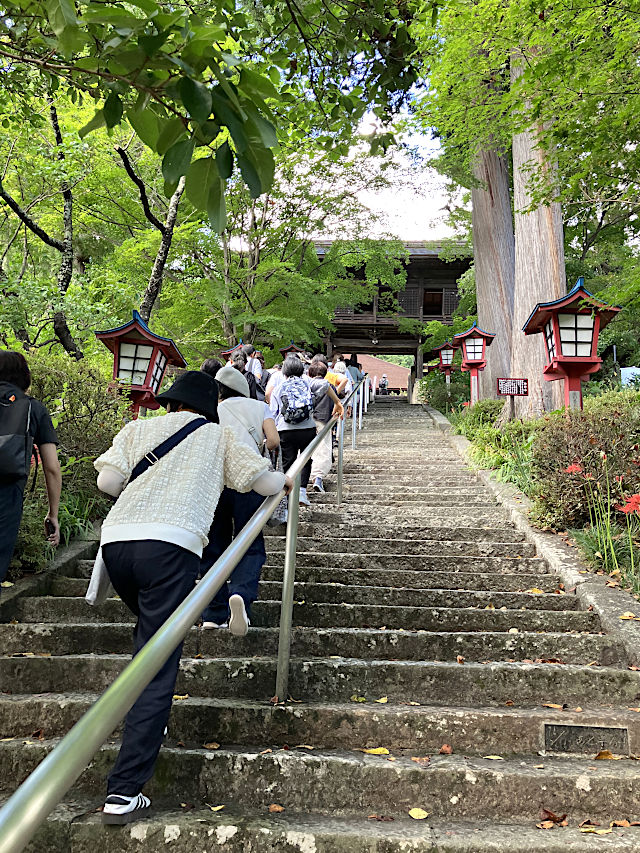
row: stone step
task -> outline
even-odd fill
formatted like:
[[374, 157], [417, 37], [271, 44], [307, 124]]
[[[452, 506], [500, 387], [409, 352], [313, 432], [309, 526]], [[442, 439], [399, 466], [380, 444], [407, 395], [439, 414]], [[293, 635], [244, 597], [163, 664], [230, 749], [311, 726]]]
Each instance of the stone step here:
[[[590, 763], [579, 758], [539, 757], [498, 761], [454, 755], [434, 755], [423, 766], [411, 760], [415, 756], [400, 753], [387, 757], [349, 751], [288, 749], [267, 752], [259, 747], [211, 750], [167, 747], [160, 752], [156, 774], [147, 787], [150, 796], [173, 797], [196, 804], [230, 804], [262, 810], [275, 802], [289, 812], [363, 816], [375, 813], [402, 815], [418, 805], [435, 818], [472, 818], [538, 821], [541, 806], [557, 813], [570, 813], [573, 819], [610, 820], [620, 816], [621, 811], [634, 818], [640, 814], [640, 765], [634, 760]], [[0, 744], [0, 772], [3, 780], [25, 777], [49, 751], [56, 741], [38, 741], [28, 744], [11, 742]], [[115, 758], [118, 745], [104, 746], [73, 788], [84, 796], [103, 796], [105, 774]]]
[[[411, 706], [391, 703], [299, 704], [286, 706], [248, 700], [190, 697], [173, 703], [166, 745], [173, 746], [180, 742], [190, 749], [212, 742], [227, 745], [254, 746], [257, 731], [262, 742], [273, 748], [292, 747], [304, 743], [316, 748], [353, 750], [383, 745], [390, 750], [419, 750], [437, 754], [444, 743], [451, 745], [455, 754], [476, 755], [498, 754], [504, 757], [545, 754], [546, 726], [570, 726], [583, 733], [587, 727], [627, 730], [628, 744], [640, 744], [640, 716], [633, 711], [596, 708], [561, 711], [542, 707], [514, 708]], [[0, 738], [31, 739], [35, 731], [49, 738], [63, 736], [99, 697], [96, 693], [55, 694], [0, 696]], [[584, 745], [576, 741], [576, 754], [586, 749], [590, 759], [595, 755], [592, 736]]]
[[[393, 702], [407, 702], [443, 706], [488, 706], [513, 702], [516, 708], [545, 702], [584, 707], [595, 706], [636, 707], [640, 691], [640, 675], [635, 671], [609, 667], [498, 662], [474, 663], [368, 660], [348, 658], [317, 658], [301, 659], [296, 657], [291, 660], [290, 696], [303, 701], [348, 702], [353, 695], [371, 700], [386, 696]], [[102, 692], [130, 660], [129, 656], [88, 654], [59, 657], [0, 657], [0, 682], [15, 694], [59, 692], [62, 685], [68, 691]], [[216, 659], [186, 659], [182, 661], [175, 692], [195, 696], [249, 698], [269, 701], [274, 692], [276, 661], [272, 658], [252, 658], [233, 657]]]
[[[470, 529], [482, 531], [491, 537], [503, 540], [502, 536], [497, 534], [504, 530], [513, 530], [513, 524], [504, 510], [498, 507], [476, 508], [447, 507], [446, 511], [430, 507], [428, 513], [418, 504], [409, 503], [402, 506], [398, 519], [393, 525], [394, 531], [400, 531], [405, 526], [428, 525], [431, 529], [444, 530], [444, 538], [451, 539], [456, 538], [456, 531], [460, 529]], [[329, 504], [319, 504], [310, 507], [300, 506], [300, 523], [323, 524], [336, 523], [336, 516], [344, 523], [362, 523], [362, 519], [367, 519], [371, 530], [382, 530], [389, 522], [390, 516], [389, 509], [381, 504], [360, 505], [350, 500], [333, 509]]]
[[[470, 607], [485, 607], [516, 609], [555, 610], [579, 610], [579, 601], [575, 595], [564, 595], [560, 593], [542, 594], [495, 591], [468, 591], [432, 588], [426, 591], [402, 587], [384, 586], [353, 585], [334, 582], [324, 583], [296, 582], [294, 592], [296, 600], [317, 603], [343, 603], [377, 605], [381, 602], [391, 606]], [[53, 581], [49, 594], [58, 597], [84, 597], [87, 586], [85, 579], [71, 578], [60, 578]], [[278, 602], [282, 597], [282, 583], [275, 581], [260, 581], [259, 598]]]
[[398, 496], [413, 495], [427, 498], [434, 495], [438, 496], [459, 498], [463, 502], [470, 498], [484, 498], [489, 501], [496, 502], [492, 494], [482, 485], [469, 484], [453, 486], [434, 487], [429, 482], [422, 481], [417, 485], [414, 479], [413, 484], [407, 483], [406, 484], [389, 482], [352, 483], [348, 479], [344, 484], [343, 490], [344, 494], [362, 495], [367, 500], [369, 496], [374, 497], [380, 494], [392, 496]]
[[406, 815], [370, 817], [353, 817], [327, 816], [296, 813], [269, 814], [267, 809], [225, 807], [222, 811], [213, 814], [208, 806], [170, 807], [155, 807], [150, 816], [122, 831], [105, 831], [95, 810], [96, 801], [65, 804], [58, 808], [36, 836], [35, 846], [26, 849], [30, 853], [92, 853], [157, 853], [159, 844], [171, 844], [170, 849], [190, 853], [224, 848], [227, 853], [271, 853], [276, 850], [309, 853], [403, 853], [409, 850], [419, 853], [544, 853], [600, 853], [604, 848], [621, 853], [637, 853], [638, 828], [616, 828], [608, 836], [584, 835], [577, 826], [578, 821], [572, 821], [572, 826], [544, 833], [531, 825], [476, 818], [469, 822], [446, 820], [413, 820]]
[[[396, 570], [437, 570], [469, 572], [475, 570], [482, 572], [505, 572], [510, 573], [520, 571], [536, 574], [545, 574], [548, 570], [546, 563], [540, 557], [501, 557], [465, 555], [405, 555], [401, 553], [384, 553], [338, 554], [316, 551], [299, 551], [296, 556], [296, 566], [331, 566], [356, 569], [381, 569], [388, 568]], [[284, 552], [272, 551], [268, 556], [268, 565], [283, 565]]]
[[[454, 495], [446, 493], [441, 494], [431, 491], [411, 490], [388, 493], [382, 488], [376, 491], [371, 491], [365, 495], [356, 492], [352, 493], [354, 497], [349, 499], [352, 504], [357, 502], [365, 505], [369, 503], [382, 503], [387, 505], [416, 502], [424, 506], [436, 506], [443, 507], [447, 506], [470, 507], [496, 506], [496, 499], [487, 492], [480, 494], [462, 494]], [[335, 503], [335, 496], [330, 493], [310, 493], [314, 503]], [[348, 498], [346, 490], [344, 499]]]
[[[503, 544], [525, 542], [524, 534], [517, 530], [507, 527], [497, 529], [480, 527], [451, 527], [447, 530], [442, 527], [430, 526], [427, 521], [420, 523], [404, 521], [394, 525], [394, 533], [404, 541], [411, 540], [438, 542], [494, 542]], [[298, 542], [302, 537], [323, 538], [330, 536], [351, 539], [356, 539], [373, 536], [379, 538], [380, 528], [372, 528], [370, 521], [356, 520], [352, 522], [341, 522], [331, 526], [310, 522], [300, 522], [298, 529]], [[267, 527], [264, 532], [267, 537], [283, 537], [284, 526], [273, 528]]]
[[[459, 655], [468, 661], [497, 661], [558, 660], [568, 664], [597, 664], [626, 666], [627, 660], [623, 649], [605, 635], [577, 633], [499, 632], [447, 631], [414, 631], [387, 629], [294, 627], [292, 633], [292, 655], [302, 658], [336, 656], [363, 659], [455, 661]], [[0, 625], [0, 646], [6, 654], [20, 657], [83, 654], [88, 650], [96, 654], [129, 654], [132, 648], [132, 623], [57, 623]], [[204, 630], [193, 627], [184, 641], [184, 658], [199, 656], [225, 658], [243, 655], [248, 657], [277, 655], [279, 631], [276, 627], [252, 627], [245, 638], [234, 637], [226, 630]]]
[[[298, 549], [303, 552], [310, 552], [321, 547], [324, 552], [343, 554], [370, 553], [381, 554], [387, 552], [396, 554], [401, 553], [406, 556], [417, 555], [428, 555], [436, 553], [440, 556], [479, 556], [516, 558], [521, 557], [535, 557], [536, 551], [534, 546], [525, 542], [511, 543], [462, 541], [391, 538], [380, 538], [371, 536], [351, 537], [339, 537], [330, 528], [326, 528], [323, 536], [298, 536]], [[269, 538], [267, 545], [269, 553], [277, 553], [285, 550], [285, 536]]]
[[[361, 568], [356, 571], [334, 567], [305, 567], [297, 566], [296, 577], [299, 582], [320, 583], [340, 583], [354, 587], [362, 585], [367, 586], [389, 586], [422, 590], [433, 589], [445, 589], [488, 590], [522, 592], [534, 588], [541, 588], [544, 592], [552, 593], [559, 588], [560, 579], [553, 575], [517, 573], [476, 573], [460, 571], [411, 571], [384, 569], [370, 569]], [[265, 566], [262, 573], [263, 581], [281, 581], [283, 576], [283, 566]]]
[[[293, 608], [294, 625], [323, 628], [334, 627], [380, 627], [431, 630], [505, 631], [514, 628], [523, 631], [581, 631], [598, 632], [600, 625], [596, 613], [584, 611], [528, 610], [520, 609], [483, 609], [476, 607], [399, 606], [385, 605], [316, 603], [296, 601]], [[120, 599], [109, 599], [101, 607], [93, 609], [80, 597], [30, 597], [19, 600], [17, 611], [18, 621], [29, 623], [60, 621], [68, 623], [101, 622], [134, 622], [133, 617]], [[256, 601], [252, 608], [252, 624], [258, 627], [273, 627], [279, 625], [280, 601]]]

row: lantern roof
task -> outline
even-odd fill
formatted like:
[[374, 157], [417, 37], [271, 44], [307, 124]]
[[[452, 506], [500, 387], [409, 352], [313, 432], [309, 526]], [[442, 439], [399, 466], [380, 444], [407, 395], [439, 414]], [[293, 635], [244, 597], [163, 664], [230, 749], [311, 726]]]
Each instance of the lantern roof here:
[[491, 344], [497, 333], [490, 333], [483, 330], [474, 322], [470, 328], [464, 332], [454, 335], [452, 339], [454, 347], [459, 345], [466, 339], [470, 337], [481, 337], [485, 339], [487, 347]]
[[96, 338], [102, 341], [108, 349], [115, 353], [119, 340], [125, 338], [130, 341], [148, 342], [159, 346], [165, 354], [168, 363], [181, 367], [186, 367], [187, 363], [172, 339], [158, 335], [152, 332], [137, 310], [134, 310], [132, 320], [120, 326], [107, 330], [95, 332]]
[[558, 312], [566, 310], [570, 313], [579, 313], [581, 308], [587, 308], [597, 312], [600, 319], [600, 329], [607, 325], [622, 308], [605, 303], [593, 296], [584, 286], [584, 277], [579, 277], [575, 285], [567, 295], [558, 299], [546, 302], [538, 303], [522, 328], [523, 332], [528, 335], [543, 332], [545, 326], [551, 317]]
[[431, 348], [433, 352], [439, 352], [444, 349], [449, 348], [454, 350], [460, 347], [459, 345], [449, 341], [445, 341], [444, 343], [436, 347]]
[[240, 349], [242, 349], [243, 345], [242, 339], [240, 339], [239, 343], [233, 347], [226, 350], [221, 351], [220, 354], [222, 356], [230, 356], [234, 352]]
[[294, 344], [293, 339], [290, 344], [284, 347], [279, 349], [279, 353], [285, 354], [293, 352], [302, 353], [305, 351]]

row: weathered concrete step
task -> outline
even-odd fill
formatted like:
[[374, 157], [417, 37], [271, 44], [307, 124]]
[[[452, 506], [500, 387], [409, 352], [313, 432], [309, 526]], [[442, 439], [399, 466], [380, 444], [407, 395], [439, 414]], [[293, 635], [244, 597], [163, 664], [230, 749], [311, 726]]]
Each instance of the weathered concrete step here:
[[[333, 567], [298, 567], [295, 575], [299, 582], [322, 583], [338, 583], [354, 586], [380, 586], [384, 585], [422, 590], [437, 589], [493, 590], [507, 592], [523, 592], [528, 589], [539, 588], [551, 594], [559, 587], [560, 579], [552, 574], [544, 575], [520, 573], [476, 573], [460, 571], [410, 571], [383, 569], [366, 569], [362, 567], [355, 571], [348, 569]], [[263, 581], [281, 581], [283, 576], [283, 567], [265, 566], [262, 573]]]
[[[292, 634], [292, 654], [300, 658], [336, 656], [363, 659], [455, 661], [459, 655], [469, 661], [487, 661], [560, 660], [568, 664], [588, 664], [594, 661], [604, 665], [627, 665], [624, 650], [606, 635], [595, 634], [482, 632], [411, 631], [387, 629], [294, 627]], [[6, 655], [78, 655], [90, 651], [96, 654], [128, 654], [132, 647], [131, 623], [26, 624], [0, 625], [0, 646]], [[194, 627], [185, 639], [183, 658], [199, 655], [224, 658], [243, 655], [248, 657], [277, 655], [279, 628], [253, 627], [245, 638], [232, 637], [227, 630], [202, 630]]]
[[[519, 571], [545, 574], [548, 570], [546, 563], [539, 557], [504, 557], [453, 555], [405, 555], [400, 552], [384, 553], [337, 554], [318, 551], [299, 551], [296, 557], [296, 566], [331, 566], [358, 569], [362, 568], [373, 569], [434, 570], [458, 571], [503, 572], [511, 573]], [[272, 552], [268, 554], [268, 565], [282, 565], [284, 552]]]
[[[391, 496], [397, 496], [412, 495], [429, 497], [435, 494], [439, 496], [440, 489], [431, 485], [429, 481], [422, 480], [418, 483], [409, 484], [377, 483], [373, 482], [366, 484], [345, 482], [343, 493], [358, 494], [366, 497], [387, 494]], [[462, 502], [470, 498], [484, 498], [494, 503], [495, 497], [482, 485], [446, 486], [442, 486], [443, 497], [458, 497]]]
[[[357, 537], [341, 537], [327, 527], [323, 536], [312, 537], [298, 536], [298, 550], [305, 552], [313, 551], [321, 547], [324, 552], [349, 554], [362, 553], [370, 553], [381, 554], [387, 552], [396, 554], [401, 553], [406, 556], [415, 555], [429, 555], [435, 553], [441, 556], [480, 556], [517, 558], [522, 557], [534, 557], [536, 553], [535, 546], [525, 542], [512, 543], [438, 540], [391, 538], [374, 538], [371, 534]], [[285, 536], [270, 537], [267, 544], [269, 553], [285, 551]]]
[[[640, 695], [640, 675], [635, 671], [608, 667], [497, 662], [456, 664], [447, 662], [364, 660], [346, 658], [302, 659], [295, 657], [291, 663], [290, 696], [303, 701], [348, 702], [353, 695], [373, 699], [386, 696], [395, 702], [417, 702], [430, 705], [483, 707], [511, 702], [517, 707], [546, 702], [579, 706], [637, 706]], [[130, 660], [128, 656], [73, 655], [65, 657], [0, 658], [0, 681], [7, 692], [15, 694], [59, 692], [62, 685], [69, 691], [99, 692], [105, 689]], [[233, 658], [219, 659], [187, 659], [182, 661], [175, 693], [198, 696], [247, 698], [269, 700], [274, 692], [276, 661], [272, 658]]]
[[[635, 818], [640, 812], [640, 767], [636, 761], [610, 761], [591, 764], [582, 759], [536, 758], [499, 761], [453, 755], [434, 755], [425, 766], [412, 761], [410, 754], [388, 757], [343, 751], [315, 750], [281, 750], [266, 753], [262, 748], [205, 750], [164, 748], [160, 754], [155, 775], [146, 790], [153, 796], [174, 796], [191, 803], [230, 803], [240, 807], [264, 808], [275, 801], [288, 811], [366, 816], [372, 812], [401, 815], [418, 804], [434, 817], [538, 820], [541, 806], [558, 813], [569, 812], [573, 819], [609, 820], [623, 813]], [[55, 742], [44, 741], [25, 745], [12, 742], [0, 744], [0, 771], [4, 786], [8, 779], [21, 778], [36, 766]], [[74, 788], [84, 795], [103, 795], [105, 774], [115, 757], [117, 745], [104, 747]]]
[[[525, 631], [598, 631], [600, 626], [596, 613], [581, 611], [525, 610], [492, 610], [464, 607], [396, 606], [340, 603], [342, 604], [294, 602], [293, 624], [312, 627], [381, 627], [427, 630], [505, 631], [514, 628]], [[117, 599], [108, 599], [103, 606], [94, 609], [88, 606], [83, 599], [71, 597], [36, 597], [22, 599], [18, 606], [18, 621], [27, 622], [134, 622], [124, 603]], [[252, 610], [252, 623], [259, 627], [271, 627], [279, 625], [280, 601], [255, 601]]]
[[[544, 754], [546, 747], [545, 725], [578, 727], [576, 731], [584, 732], [586, 727], [626, 729], [631, 755], [640, 747], [640, 715], [628, 710], [615, 711], [597, 708], [561, 711], [541, 707], [519, 708], [474, 708], [419, 706], [375, 702], [338, 704], [317, 703], [273, 706], [269, 703], [246, 700], [189, 697], [174, 703], [170, 718], [167, 745], [175, 746], [177, 742], [196, 749], [209, 741], [229, 745], [254, 746], [257, 732], [261, 741], [271, 747], [293, 747], [302, 743], [321, 749], [359, 749], [384, 745], [391, 750], [419, 750], [437, 754], [444, 742], [450, 744], [455, 754], [476, 755], [498, 754], [504, 757]], [[35, 731], [50, 739], [64, 735], [98, 698], [97, 694], [74, 693], [31, 696], [0, 696], [0, 738], [31, 739]], [[593, 748], [586, 755], [593, 757]]]
[[[427, 525], [433, 530], [442, 530], [444, 538], [455, 539], [457, 529], [482, 531], [484, 535], [502, 540], [502, 536], [496, 534], [504, 530], [514, 530], [514, 526], [503, 509], [499, 508], [467, 510], [463, 508], [449, 507], [445, 510], [439, 511], [435, 507], [426, 514], [420, 504], [406, 504], [394, 521], [394, 530], [401, 531], [405, 526], [412, 528], [418, 525]], [[364, 508], [350, 501], [341, 505], [339, 517], [341, 522], [350, 524], [361, 523], [363, 518], [367, 518], [371, 530], [383, 529], [389, 524], [390, 516], [389, 511], [380, 504], [370, 505]], [[335, 523], [337, 509], [332, 510], [328, 504], [309, 507], [301, 507], [301, 523], [322, 524]]]
[[[519, 593], [497, 591], [468, 591], [432, 588], [427, 591], [404, 587], [355, 585], [336, 583], [296, 582], [294, 594], [298, 601], [304, 600], [309, 602], [338, 604], [342, 603], [376, 605], [382, 602], [390, 606], [479, 607], [546, 610], [579, 610], [579, 601], [575, 595]], [[50, 594], [59, 597], [84, 597], [87, 585], [84, 579], [62, 578], [54, 580]], [[282, 583], [275, 581], [261, 581], [259, 591], [259, 598], [274, 601], [282, 600]]]
[[[494, 542], [502, 544], [524, 543], [524, 533], [509, 527], [491, 528], [477, 527], [469, 528], [456, 525], [448, 529], [433, 526], [426, 520], [422, 523], [404, 520], [394, 524], [394, 533], [404, 541], [411, 540], [438, 542]], [[381, 528], [373, 529], [370, 521], [357, 520], [333, 524], [329, 530], [326, 525], [309, 522], [300, 522], [298, 530], [299, 538], [321, 538], [331, 536], [349, 539], [365, 538], [374, 535], [378, 539]], [[269, 537], [283, 537], [284, 526], [273, 528], [267, 527], [264, 532]]]
[[617, 828], [608, 836], [586, 835], [574, 826], [543, 833], [531, 825], [475, 819], [471, 822], [431, 820], [416, 821], [400, 814], [391, 820], [286, 813], [278, 814], [257, 813], [250, 807], [245, 810], [229, 807], [214, 815], [207, 806], [188, 809], [154, 807], [150, 816], [122, 831], [106, 831], [93, 811], [97, 802], [60, 806], [39, 832], [34, 845], [27, 848], [27, 853], [118, 853], [157, 853], [160, 844], [170, 844], [175, 853], [198, 853], [222, 849], [228, 853], [272, 853], [277, 850], [301, 853], [403, 853], [409, 850], [419, 853], [556, 853], [600, 853], [604, 849], [618, 853], [637, 853], [638, 828]]
[[[453, 495], [445, 493], [441, 494], [432, 491], [412, 490], [388, 493], [382, 488], [376, 491], [369, 491], [366, 495], [354, 491], [349, 497], [350, 503], [370, 504], [381, 503], [388, 505], [407, 503], [418, 503], [424, 506], [456, 506], [473, 507], [496, 506], [496, 499], [488, 492], [481, 494], [467, 494]], [[312, 493], [313, 503], [335, 503], [335, 497], [330, 493]]]

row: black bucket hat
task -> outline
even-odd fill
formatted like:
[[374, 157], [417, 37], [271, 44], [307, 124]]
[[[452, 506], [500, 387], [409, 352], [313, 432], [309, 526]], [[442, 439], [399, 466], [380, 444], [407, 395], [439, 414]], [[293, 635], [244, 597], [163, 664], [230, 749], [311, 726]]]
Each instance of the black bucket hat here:
[[218, 390], [216, 382], [208, 375], [200, 371], [186, 371], [179, 376], [168, 390], [156, 396], [156, 401], [166, 408], [167, 404], [172, 402], [179, 403], [195, 410], [214, 422], [218, 422], [217, 406], [218, 396]]

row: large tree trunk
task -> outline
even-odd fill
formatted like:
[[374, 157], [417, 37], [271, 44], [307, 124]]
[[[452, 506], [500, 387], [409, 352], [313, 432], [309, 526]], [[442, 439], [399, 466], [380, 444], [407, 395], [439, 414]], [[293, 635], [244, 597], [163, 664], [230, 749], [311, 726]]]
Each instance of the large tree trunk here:
[[161, 242], [156, 256], [148, 284], [141, 303], [140, 314], [144, 321], [148, 322], [155, 303], [161, 291], [166, 263], [171, 246], [177, 218], [179, 204], [185, 187], [185, 178], [181, 176], [176, 189], [171, 198], [162, 232]]
[[474, 263], [478, 311], [478, 324], [483, 330], [496, 333], [496, 337], [487, 352], [487, 366], [480, 376], [480, 398], [496, 397], [496, 378], [509, 376], [511, 360], [515, 254], [513, 220], [506, 155], [501, 155], [493, 150], [484, 150], [479, 153], [474, 166], [474, 176], [483, 186], [472, 188], [472, 222], [474, 253]]
[[[532, 171], [541, 175], [552, 185], [556, 179], [556, 172], [552, 157], [538, 142], [542, 127], [533, 126], [513, 137], [514, 204], [515, 232], [515, 282], [511, 376], [529, 378], [529, 398], [516, 398], [516, 416], [521, 417], [535, 417], [561, 405], [561, 390], [559, 382], [546, 382], [543, 378], [543, 368], [546, 362], [543, 335], [525, 336], [521, 330], [534, 307], [538, 302], [556, 299], [566, 294], [566, 283], [562, 216], [560, 203], [553, 203], [528, 211], [532, 201], [528, 183]], [[512, 81], [521, 72], [516, 58], [512, 65]]]

